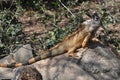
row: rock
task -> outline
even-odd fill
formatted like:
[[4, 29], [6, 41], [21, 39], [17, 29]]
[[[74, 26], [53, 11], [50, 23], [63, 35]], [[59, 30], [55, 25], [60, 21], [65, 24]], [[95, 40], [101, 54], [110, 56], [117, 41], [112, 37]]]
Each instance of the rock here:
[[11, 54], [7, 56], [0, 60], [0, 63], [8, 64], [11, 63], [15, 63], [16, 62], [14, 58], [13, 54]]
[[[27, 45], [23, 45], [23, 46], [19, 48], [14, 51], [16, 53], [13, 53], [0, 60], [0, 63], [8, 64], [13, 63], [20, 62], [24, 62], [33, 57], [32, 53], [32, 49], [30, 45], [28, 43]], [[14, 77], [14, 74], [13, 69], [7, 68], [0, 68], [0, 79], [10, 79]]]
[[[78, 57], [71, 58], [65, 55], [68, 55], [66, 54], [61, 55], [54, 57], [53, 57], [43, 60], [37, 62], [33, 64], [32, 64], [39, 72], [42, 76], [43, 80], [120, 80], [120, 61], [117, 55], [112, 52], [110, 48], [100, 43], [90, 43], [90, 47], [88, 49], [84, 49], [80, 48], [77, 53]], [[12, 70], [17, 70], [16, 72], [14, 71], [13, 72], [11, 71], [12, 74], [16, 74], [17, 71], [18, 71], [19, 74], [19, 68], [14, 69]], [[13, 76], [16, 77], [16, 76], [17, 75]], [[12, 78], [13, 80], [13, 77]]]
[[0, 68], [0, 80], [3, 79], [1, 80], [5, 79], [4, 80], [8, 79], [12, 79], [14, 76], [13, 69], [7, 68]]
[[15, 72], [15, 75], [13, 79], [11, 80], [43, 80], [42, 77], [42, 76], [36, 69], [36, 68], [29, 66], [25, 66], [27, 67], [22, 67], [18, 68]]
[[31, 45], [30, 47], [30, 44], [25, 44], [27, 45], [24, 45], [19, 48], [13, 51], [16, 53], [13, 53], [14, 58], [16, 62], [25, 62], [29, 59], [33, 57]]
[[76, 58], [71, 58], [67, 57], [64, 55], [57, 56], [53, 58], [45, 59], [47, 60], [42, 60], [34, 64], [34, 65], [38, 70], [41, 74], [43, 78], [43, 80], [120, 80], [120, 61], [117, 57], [111, 50], [110, 48], [99, 43], [92, 43], [90, 48], [89, 48], [85, 50], [79, 49], [77, 54], [81, 55], [80, 56]]
[[[12, 79], [10, 78], [14, 77], [14, 73], [13, 72], [12, 73], [13, 69], [8, 68], [10, 69], [6, 68], [0, 68], [0, 79]], [[9, 64], [11, 63], [15, 63], [15, 60], [13, 55], [11, 54], [8, 56], [7, 56], [4, 58], [0, 60], [0, 63]]]

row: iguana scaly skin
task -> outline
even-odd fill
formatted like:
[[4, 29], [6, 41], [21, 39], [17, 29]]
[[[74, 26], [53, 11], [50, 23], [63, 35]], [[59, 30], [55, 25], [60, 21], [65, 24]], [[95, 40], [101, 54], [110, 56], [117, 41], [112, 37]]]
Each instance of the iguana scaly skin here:
[[9, 68], [22, 66], [31, 64], [40, 60], [41, 60], [51, 57], [57, 56], [63, 54], [67, 52], [71, 57], [72, 54], [73, 56], [76, 49], [81, 47], [85, 47], [87, 42], [92, 38], [94, 37], [95, 33], [100, 26], [101, 26], [101, 22], [99, 18], [95, 13], [92, 18], [93, 19], [88, 20], [84, 22], [79, 26], [78, 30], [69, 35], [59, 43], [55, 46], [46, 51], [44, 51], [38, 56], [37, 56], [34, 58], [29, 59], [28, 61], [24, 63], [8, 64], [0, 64], [0, 67], [5, 67]]

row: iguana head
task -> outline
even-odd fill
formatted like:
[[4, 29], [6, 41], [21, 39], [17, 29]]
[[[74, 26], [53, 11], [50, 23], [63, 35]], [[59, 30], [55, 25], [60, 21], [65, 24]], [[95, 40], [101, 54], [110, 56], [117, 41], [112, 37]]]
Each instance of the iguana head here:
[[84, 22], [82, 23], [85, 24], [87, 27], [88, 25], [88, 30], [91, 31], [95, 30], [101, 26], [104, 30], [105, 29], [100, 18], [97, 13], [94, 13], [91, 18], [91, 19]]
[[[94, 24], [95, 22], [97, 27], [97, 25], [101, 27], [105, 30], [106, 34], [107, 32], [105, 28], [103, 25], [103, 24], [100, 18], [97, 13], [94, 13], [92, 17], [93, 21]], [[94, 26], [94, 25], [93, 24], [93, 26]]]

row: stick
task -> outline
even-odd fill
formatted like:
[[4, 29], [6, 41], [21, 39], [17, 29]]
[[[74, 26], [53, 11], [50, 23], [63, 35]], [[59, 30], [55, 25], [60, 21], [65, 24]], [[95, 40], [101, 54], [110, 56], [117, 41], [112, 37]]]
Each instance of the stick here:
[[75, 15], [64, 5], [61, 1], [61, 0], [58, 1], [62, 4], [63, 7], [67, 9], [68, 13], [69, 11], [70, 13], [75, 19]]

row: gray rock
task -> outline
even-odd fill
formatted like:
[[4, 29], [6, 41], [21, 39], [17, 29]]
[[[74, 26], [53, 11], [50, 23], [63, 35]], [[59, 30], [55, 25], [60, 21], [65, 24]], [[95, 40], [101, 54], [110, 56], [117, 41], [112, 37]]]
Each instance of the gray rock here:
[[86, 49], [81, 50], [83, 49], [78, 50], [78, 53], [76, 54], [81, 55], [76, 58], [70, 58], [65, 56], [67, 55], [62, 55], [54, 57], [55, 58], [51, 58], [44, 60], [42, 60], [34, 64], [39, 71], [43, 77], [43, 80], [120, 80], [120, 61], [117, 57], [111, 50], [109, 47], [103, 46], [103, 45], [99, 43], [100, 44], [95, 43], [97, 44], [92, 44], [90, 48], [85, 50]]
[[15, 63], [16, 62], [14, 58], [13, 54], [11, 54], [7, 56], [0, 60], [0, 63], [8, 64], [11, 63]]
[[[32, 53], [32, 49], [30, 45], [28, 44], [26, 45], [24, 45], [19, 48], [15, 50], [15, 53], [13, 53], [0, 60], [0, 63], [8, 64], [13, 63], [20, 62], [24, 62], [33, 57]], [[10, 79], [14, 77], [14, 74], [13, 69], [7, 68], [0, 68], [0, 79]]]
[[[99, 43], [95, 43], [93, 46], [93, 43], [92, 43], [90, 48], [86, 49], [79, 49], [77, 53], [78, 57], [72, 58], [68, 57], [67, 54], [60, 55], [55, 57], [53, 57], [43, 60], [37, 62], [33, 64], [32, 64], [39, 72], [42, 75], [43, 79], [44, 80], [120, 80], [120, 60], [116, 57], [118, 56], [114, 54], [109, 47], [103, 45]], [[17, 68], [13, 70], [18, 70], [16, 71], [12, 71], [11, 69], [11, 74], [13, 74], [9, 78], [13, 79], [14, 73], [15, 75], [17, 71], [18, 73], [20, 68]]]
[[27, 45], [24, 45], [17, 49], [13, 51], [15, 52], [13, 55], [16, 62], [25, 62], [29, 59], [33, 57], [31, 45], [30, 47], [30, 44], [25, 44]]
[[43, 80], [41, 74], [36, 70], [37, 69], [32, 66], [26, 66], [24, 67], [20, 67], [15, 70], [15, 75], [13, 79], [11, 80]]
[[15, 74], [13, 73], [13, 69], [7, 68], [0, 68], [0, 79], [9, 79], [13, 78]]

